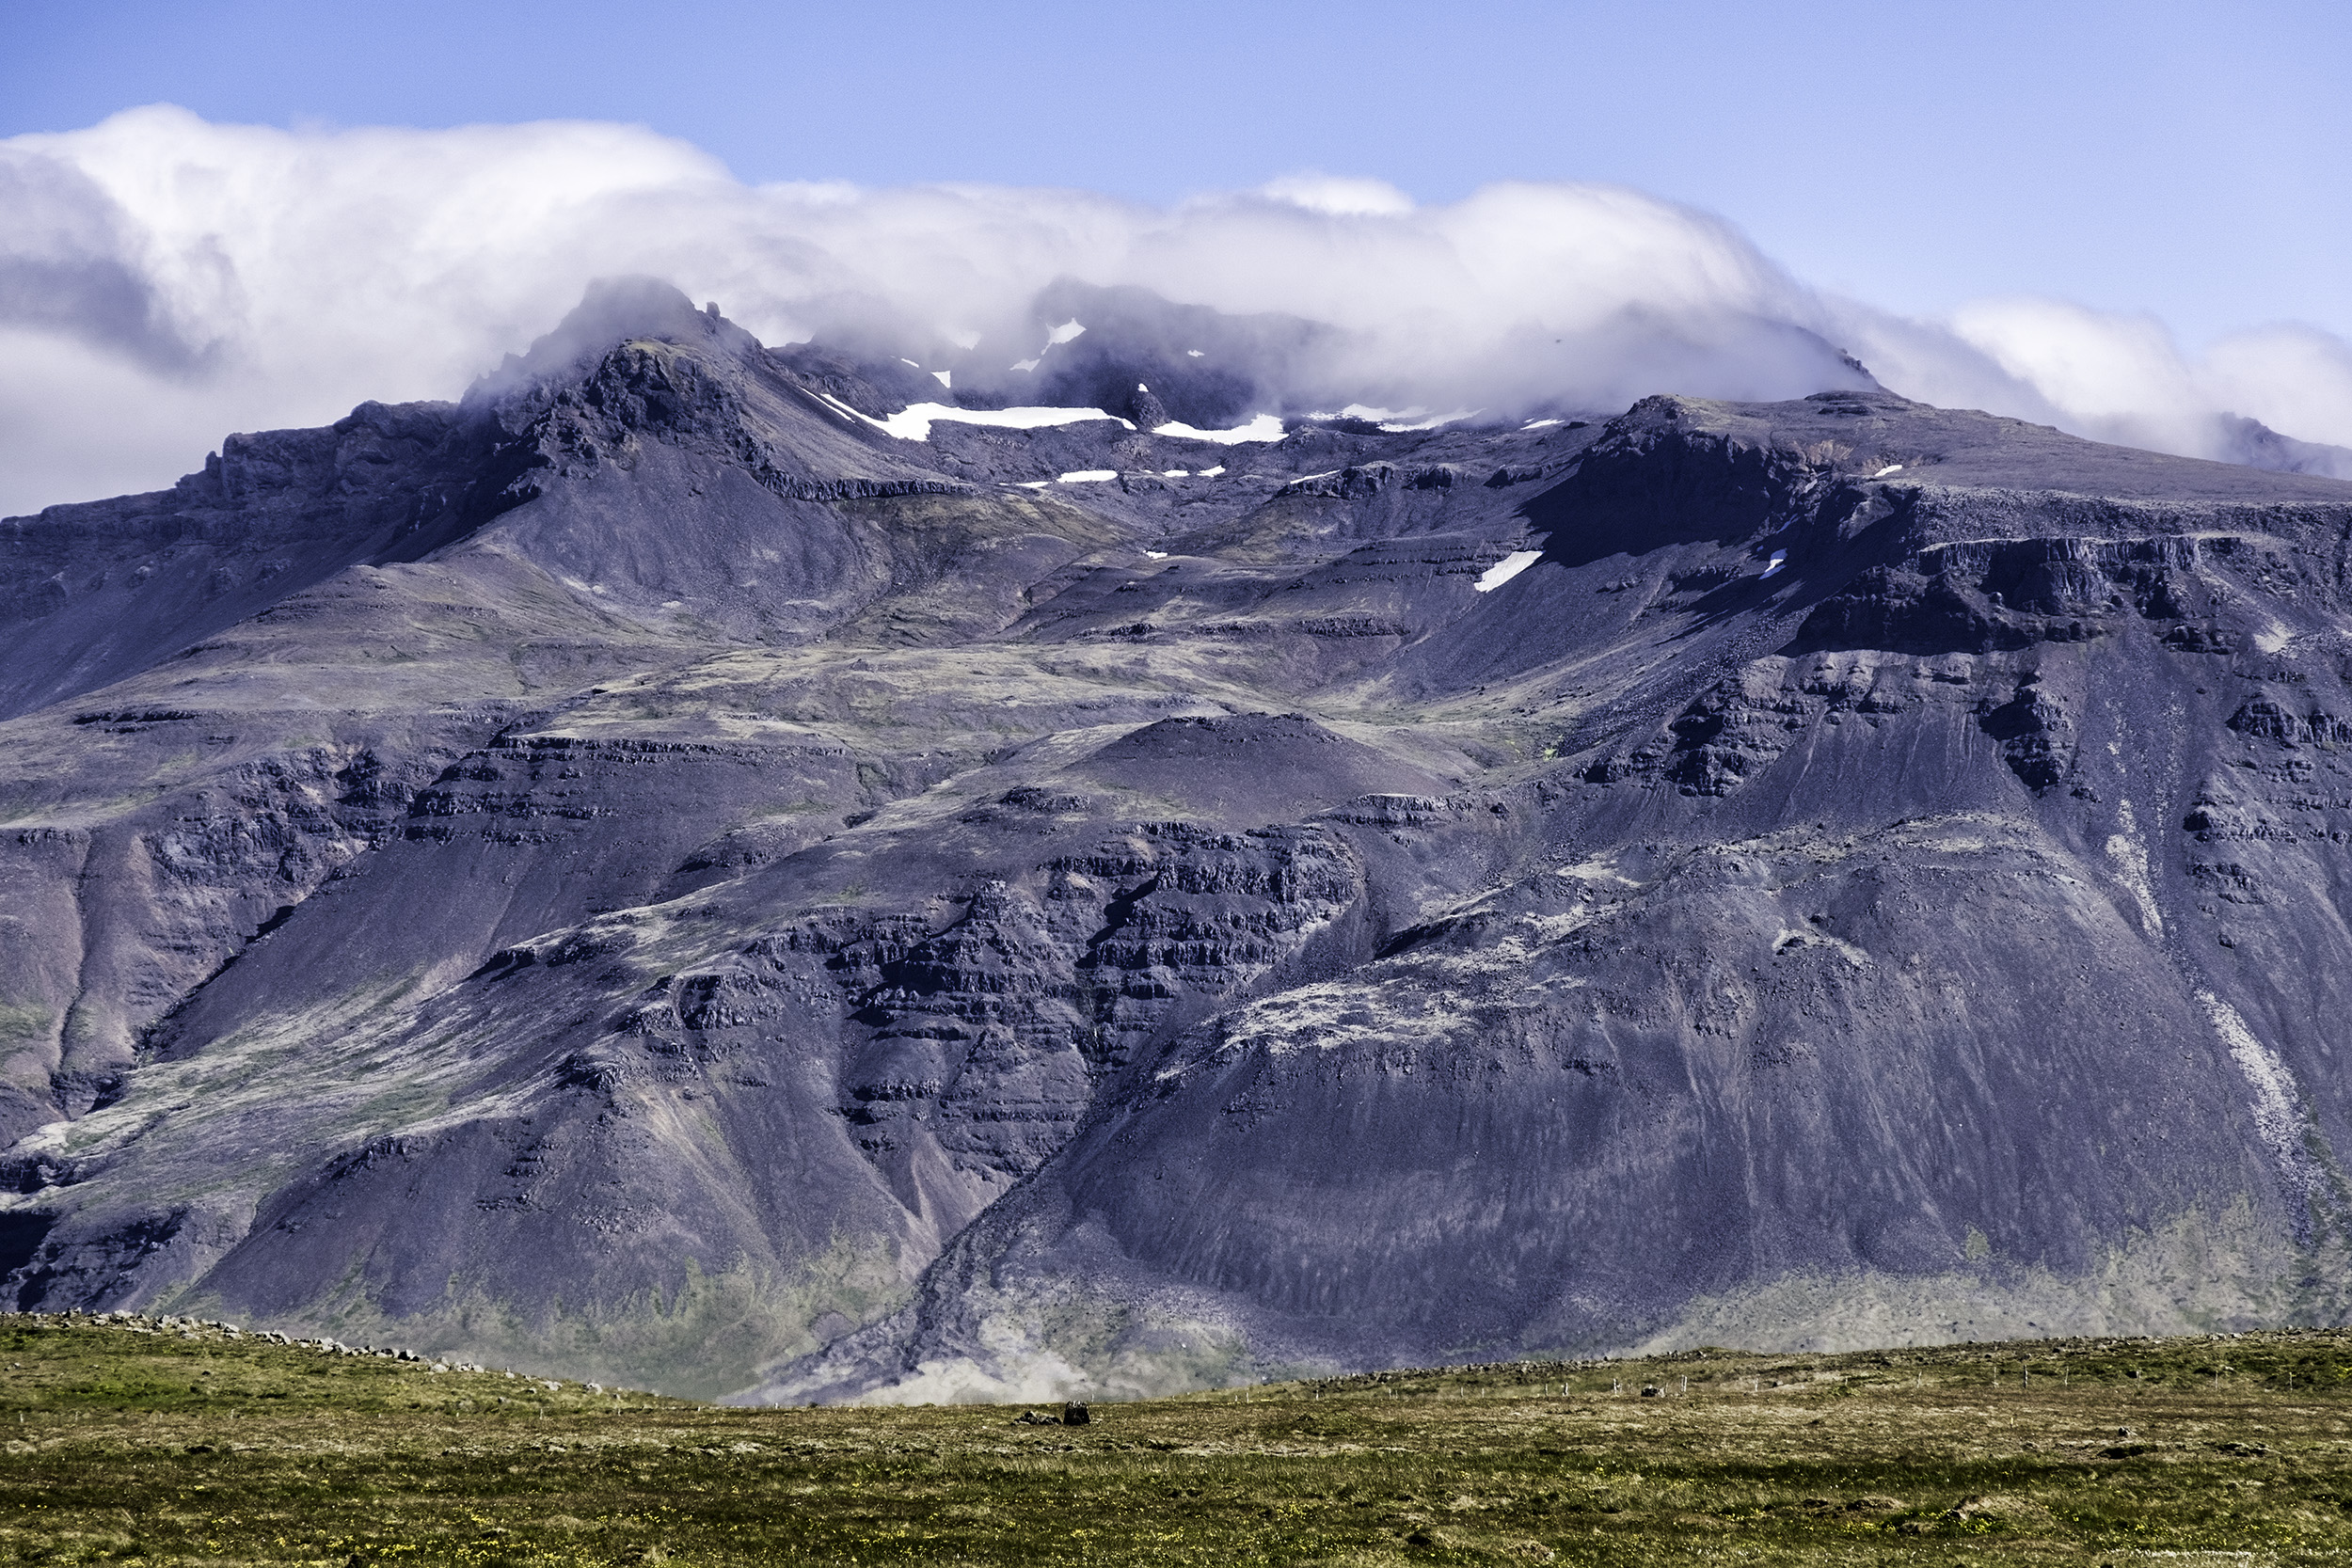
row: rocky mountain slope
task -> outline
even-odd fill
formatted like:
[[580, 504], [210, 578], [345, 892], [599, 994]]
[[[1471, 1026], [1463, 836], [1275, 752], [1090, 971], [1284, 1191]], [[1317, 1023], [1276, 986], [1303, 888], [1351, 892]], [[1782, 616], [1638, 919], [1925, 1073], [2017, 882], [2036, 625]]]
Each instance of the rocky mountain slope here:
[[1851, 385], [1771, 406], [1675, 399], [1501, 426], [1365, 412], [1249, 421], [1267, 354], [1307, 325], [1201, 322], [1118, 297], [1054, 385], [1091, 388], [1207, 342], [1176, 412], [1149, 385], [1098, 418], [1032, 413], [866, 347], [768, 348], [674, 294], [619, 285], [458, 404], [364, 405], [328, 430], [238, 436], [175, 490], [0, 522], [1, 1269], [18, 1308], [163, 1307], [688, 1392], [781, 1400], [1148, 1391], [1321, 1369], [1735, 1342], [1776, 1347], [2343, 1320], [2351, 1277], [2337, 1058], [2347, 1007], [2352, 483], [2155, 456]]

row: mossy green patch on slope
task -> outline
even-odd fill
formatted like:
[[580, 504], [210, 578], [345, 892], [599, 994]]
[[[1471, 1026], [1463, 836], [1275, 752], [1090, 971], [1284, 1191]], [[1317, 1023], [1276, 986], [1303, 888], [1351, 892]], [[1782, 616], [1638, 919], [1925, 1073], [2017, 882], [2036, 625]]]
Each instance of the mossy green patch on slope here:
[[[527, 1312], [453, 1280], [448, 1297], [433, 1310], [396, 1319], [378, 1312], [356, 1277], [307, 1317], [356, 1340], [395, 1342], [429, 1352], [493, 1359], [502, 1366], [545, 1371], [560, 1368], [595, 1380], [647, 1384], [687, 1398], [714, 1398], [748, 1385], [760, 1366], [809, 1354], [819, 1346], [811, 1327], [832, 1314], [855, 1324], [884, 1316], [909, 1295], [906, 1271], [883, 1243], [838, 1236], [783, 1277], [745, 1263], [707, 1273], [690, 1258], [677, 1286], [667, 1293], [651, 1290], [613, 1300], [555, 1301], [544, 1309]], [[191, 1302], [186, 1311], [213, 1310]]]

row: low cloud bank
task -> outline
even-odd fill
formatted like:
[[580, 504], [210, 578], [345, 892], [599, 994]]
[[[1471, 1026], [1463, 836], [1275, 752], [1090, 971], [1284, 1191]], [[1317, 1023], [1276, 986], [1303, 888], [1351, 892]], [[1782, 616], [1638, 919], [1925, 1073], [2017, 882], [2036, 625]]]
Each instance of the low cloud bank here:
[[[1359, 403], [1398, 409], [1615, 408], [1654, 390], [1738, 398], [1788, 397], [1860, 380], [1839, 350], [1907, 396], [2018, 415], [2097, 437], [2195, 455], [2244, 459], [2248, 417], [2300, 441], [2352, 445], [2352, 343], [2306, 326], [2265, 326], [2185, 357], [2159, 322], [2038, 299], [1983, 302], [1942, 322], [1905, 318], [1809, 290], [1721, 220], [1619, 187], [1495, 185], [1454, 204], [1422, 208], [1378, 181], [1304, 176], [1159, 210], [1079, 191], [967, 186], [869, 190], [825, 184], [743, 185], [700, 150], [639, 128], [598, 123], [308, 132], [210, 124], [179, 109], [151, 106], [78, 132], [0, 140], [0, 514], [169, 483], [231, 431], [326, 422], [361, 399], [448, 398], [550, 327], [599, 275], [666, 277], [772, 343], [819, 336], [890, 347], [926, 363], [1017, 361], [1041, 350], [1040, 294], [1058, 280], [1139, 288], [1223, 312], [1328, 324], [1294, 342], [1279, 394], [1294, 407]], [[2336, 457], [2272, 450], [2270, 458], [2326, 468]]]

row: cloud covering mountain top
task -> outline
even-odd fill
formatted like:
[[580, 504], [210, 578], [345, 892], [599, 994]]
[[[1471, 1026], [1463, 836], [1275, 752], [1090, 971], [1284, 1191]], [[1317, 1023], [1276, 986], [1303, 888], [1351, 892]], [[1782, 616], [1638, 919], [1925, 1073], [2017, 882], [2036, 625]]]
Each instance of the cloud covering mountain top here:
[[449, 398], [561, 319], [593, 277], [628, 273], [665, 277], [771, 343], [820, 336], [891, 347], [926, 366], [1026, 342], [1042, 292], [1060, 280], [1146, 289], [1183, 304], [1328, 324], [1279, 391], [1295, 408], [1354, 401], [1396, 409], [1616, 407], [1653, 390], [1746, 399], [1793, 396], [1857, 380], [1841, 349], [1907, 397], [2021, 416], [2097, 437], [2199, 456], [2247, 457], [2245, 416], [2304, 442], [2352, 443], [2352, 344], [2309, 326], [2266, 325], [2185, 356], [2159, 322], [2045, 300], [1987, 301], [1940, 322], [1907, 318], [1807, 288], [1722, 220], [1635, 191], [1592, 184], [1502, 184], [1428, 207], [1375, 180], [1304, 175], [1159, 209], [1074, 190], [946, 185], [872, 190], [822, 182], [747, 186], [697, 149], [632, 126], [595, 123], [293, 132], [224, 125], [161, 105], [126, 112], [85, 131], [0, 141], [0, 346], [12, 369], [0, 386], [0, 514], [169, 483], [231, 430], [324, 422], [362, 399]]

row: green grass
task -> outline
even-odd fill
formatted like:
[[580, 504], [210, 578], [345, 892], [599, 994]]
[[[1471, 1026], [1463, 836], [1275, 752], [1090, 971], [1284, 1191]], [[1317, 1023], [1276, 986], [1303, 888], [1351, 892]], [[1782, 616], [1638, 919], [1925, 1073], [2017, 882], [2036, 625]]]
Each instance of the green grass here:
[[2270, 1333], [2218, 1339], [2069, 1341], [1836, 1356], [1759, 1356], [1722, 1351], [1609, 1365], [1510, 1365], [1295, 1384], [1096, 1408], [1088, 1426], [1013, 1424], [1019, 1407], [739, 1410], [234, 1338], [210, 1328], [144, 1332], [76, 1319], [0, 1317], [0, 1562], [227, 1564], [1121, 1563], [2122, 1562], [2336, 1561], [2352, 1549], [2352, 1336]]
[[13, 1045], [41, 1044], [47, 1041], [56, 1018], [55, 1008], [39, 1003], [16, 1004], [0, 1001], [0, 1051]]

